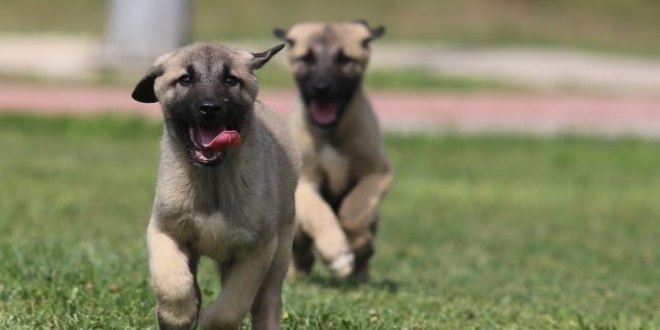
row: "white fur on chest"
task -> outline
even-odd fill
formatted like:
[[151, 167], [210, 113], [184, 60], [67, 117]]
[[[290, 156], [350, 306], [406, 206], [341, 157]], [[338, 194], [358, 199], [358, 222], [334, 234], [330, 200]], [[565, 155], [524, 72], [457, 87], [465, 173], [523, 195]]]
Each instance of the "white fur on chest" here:
[[257, 234], [247, 228], [243, 227], [231, 222], [222, 214], [218, 212], [208, 215], [197, 214], [194, 218], [196, 230], [197, 242], [194, 243], [199, 253], [213, 258], [217, 260], [227, 260], [236, 249], [250, 244], [257, 240]]
[[328, 187], [333, 194], [339, 194], [345, 190], [349, 182], [349, 162], [348, 158], [342, 155], [333, 147], [329, 145], [324, 145], [321, 149], [318, 155], [319, 164], [325, 173], [327, 178]]

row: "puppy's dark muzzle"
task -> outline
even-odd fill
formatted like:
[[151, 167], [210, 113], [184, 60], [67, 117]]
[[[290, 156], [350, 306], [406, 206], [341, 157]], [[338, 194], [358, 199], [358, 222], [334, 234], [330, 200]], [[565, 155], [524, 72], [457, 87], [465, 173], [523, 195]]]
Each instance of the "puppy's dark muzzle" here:
[[319, 83], [315, 83], [313, 86], [313, 95], [317, 98], [328, 98], [328, 97], [331, 93], [331, 86], [329, 83], [325, 82], [321, 82]]
[[226, 115], [226, 107], [225, 107], [217, 102], [213, 101], [202, 101], [198, 107], [198, 112], [202, 119], [211, 120], [223, 119]]
[[342, 99], [339, 86], [336, 86], [330, 83], [313, 83], [306, 87], [303, 91], [303, 96], [306, 101], [310, 102], [314, 100], [327, 101], [338, 101]]
[[204, 101], [199, 105], [198, 109], [202, 115], [206, 116], [213, 115], [214, 115], [222, 111], [221, 107], [218, 103], [210, 101]]
[[215, 125], [219, 124], [226, 123], [229, 119], [227, 107], [218, 103], [214, 101], [202, 101], [197, 108], [198, 112], [196, 118], [197, 116], [199, 124], [206, 124]]

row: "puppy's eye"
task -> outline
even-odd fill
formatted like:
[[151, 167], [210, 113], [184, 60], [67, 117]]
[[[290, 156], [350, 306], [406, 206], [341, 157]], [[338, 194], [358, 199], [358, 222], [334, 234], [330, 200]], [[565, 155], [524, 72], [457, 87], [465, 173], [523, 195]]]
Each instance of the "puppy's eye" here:
[[224, 79], [224, 83], [229, 86], [237, 86], [240, 82], [239, 78], [233, 75], [227, 75]]
[[339, 64], [346, 64], [355, 60], [351, 57], [346, 55], [343, 50], [340, 49], [336, 56], [336, 62]]
[[177, 83], [182, 86], [187, 86], [191, 85], [192, 81], [192, 77], [190, 75], [186, 74], [183, 74], [177, 81]]
[[315, 60], [315, 56], [311, 49], [310, 49], [299, 59], [308, 64], [312, 64]]

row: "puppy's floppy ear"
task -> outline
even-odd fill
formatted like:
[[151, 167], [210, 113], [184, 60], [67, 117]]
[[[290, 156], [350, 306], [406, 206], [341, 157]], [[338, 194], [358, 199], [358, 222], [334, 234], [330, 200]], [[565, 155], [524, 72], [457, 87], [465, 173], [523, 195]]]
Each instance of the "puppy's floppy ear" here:
[[368, 47], [370, 43], [374, 40], [379, 38], [383, 36], [386, 30], [385, 26], [380, 26], [373, 28], [370, 27], [368, 22], [364, 19], [358, 19], [353, 22], [358, 23], [364, 25], [370, 32], [370, 36], [366, 38], [361, 42], [364, 47]]
[[368, 28], [369, 28], [369, 24], [367, 20], [362, 18], [358, 19], [356, 19], [352, 21], [352, 22], [361, 24]]
[[132, 98], [138, 102], [147, 103], [154, 103], [158, 102], [154, 89], [154, 85], [156, 78], [163, 74], [163, 71], [160, 65], [156, 65], [150, 69], [147, 73], [138, 83], [135, 87], [132, 93]]
[[281, 40], [285, 41], [289, 47], [293, 47], [295, 43], [293, 39], [287, 37], [288, 31], [281, 28], [275, 28], [273, 31], [274, 36]]
[[374, 40], [379, 38], [383, 36], [386, 30], [385, 26], [379, 26], [375, 28], [370, 28], [371, 34], [371, 40]]
[[250, 69], [252, 70], [261, 68], [265, 64], [276, 54], [285, 47], [285, 44], [280, 44], [264, 52], [258, 53], [251, 53], [253, 57], [248, 64]]
[[288, 31], [278, 27], [277, 27], [273, 29], [273, 32], [274, 36], [281, 40], [286, 40], [286, 36], [288, 32]]

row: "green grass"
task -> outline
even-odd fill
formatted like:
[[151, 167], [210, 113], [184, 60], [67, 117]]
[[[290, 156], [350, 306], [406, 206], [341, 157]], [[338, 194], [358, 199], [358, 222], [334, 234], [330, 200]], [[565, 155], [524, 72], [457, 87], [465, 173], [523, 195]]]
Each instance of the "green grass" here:
[[[594, 140], [585, 138], [465, 137], [387, 136], [387, 147], [397, 170], [396, 183], [381, 209], [381, 225], [371, 284], [359, 287], [334, 280], [322, 269], [285, 287], [285, 329], [660, 329], [657, 309], [660, 304], [660, 202], [660, 144], [635, 140]], [[107, 118], [93, 119], [39, 118], [2, 115], [0, 119], [0, 258], [0, 329], [155, 329], [154, 302], [149, 288], [144, 236], [154, 191], [160, 124], [136, 119]], [[206, 304], [219, 291], [210, 262], [202, 263], [201, 284]]]
[[470, 77], [464, 77], [438, 74], [421, 69], [413, 69], [409, 70], [393, 70], [389, 71], [381, 70], [373, 70], [367, 73], [365, 80], [365, 84], [370, 88], [377, 89], [402, 90], [416, 90], [469, 92], [474, 91], [525, 91], [530, 92], [534, 90], [532, 87], [524, 86], [521, 84], [505, 82], [486, 78]]
[[[193, 31], [196, 38], [242, 39], [247, 38], [270, 39], [272, 28], [278, 26], [286, 27], [296, 22], [315, 20], [340, 20], [366, 18], [375, 24], [388, 25], [387, 39], [449, 41], [464, 44], [536, 44], [569, 46], [660, 55], [660, 2], [655, 0], [416, 0], [403, 2], [394, 0], [364, 1], [341, 0], [327, 1], [284, 0], [276, 2], [264, 0], [252, 1], [233, 1], [195, 0], [193, 11]], [[44, 31], [78, 32], [102, 35], [105, 24], [106, 1], [74, 0], [47, 1], [37, 0], [0, 0], [0, 31]]]
[[[369, 70], [366, 75], [365, 81], [365, 85], [372, 89], [386, 90], [445, 91], [463, 92], [484, 91], [524, 91], [531, 92], [534, 88], [512, 83], [502, 82], [485, 78], [450, 76], [435, 73], [420, 69], [411, 69], [409, 70]], [[290, 89], [295, 88], [295, 83], [289, 68], [285, 66], [271, 65], [264, 68], [256, 73], [260, 80], [260, 84], [263, 88], [280, 89]]]

